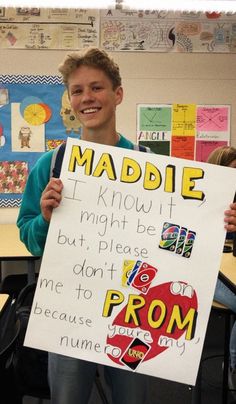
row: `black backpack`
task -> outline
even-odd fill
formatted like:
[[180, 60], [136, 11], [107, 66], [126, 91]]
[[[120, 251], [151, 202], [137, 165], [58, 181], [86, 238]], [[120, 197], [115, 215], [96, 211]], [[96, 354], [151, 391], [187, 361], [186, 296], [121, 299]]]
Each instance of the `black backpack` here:
[[49, 390], [47, 378], [48, 352], [23, 346], [25, 336], [36, 286], [36, 282], [25, 286], [19, 294], [16, 301], [15, 310], [15, 318], [20, 324], [20, 329], [16, 343], [13, 359], [13, 363], [15, 376], [16, 385], [20, 396], [29, 395], [45, 398], [49, 397]]

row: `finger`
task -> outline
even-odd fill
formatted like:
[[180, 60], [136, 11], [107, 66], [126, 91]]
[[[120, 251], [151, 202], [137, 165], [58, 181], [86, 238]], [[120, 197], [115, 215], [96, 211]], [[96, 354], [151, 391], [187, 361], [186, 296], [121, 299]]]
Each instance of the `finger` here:
[[53, 209], [57, 208], [60, 204], [60, 201], [55, 199], [56, 198], [48, 199], [41, 198], [40, 204], [41, 208], [41, 211], [42, 215], [47, 222], [50, 222], [52, 214]]
[[231, 233], [232, 232], [236, 232], [236, 225], [232, 224], [226, 224], [224, 227], [227, 232]]
[[224, 213], [225, 217], [236, 217], [236, 210], [232, 209], [230, 210], [226, 210]]
[[49, 182], [45, 188], [43, 192], [43, 194], [51, 190], [53, 190], [59, 193], [61, 193], [63, 188], [63, 185], [61, 180], [59, 179], [52, 178]]
[[47, 200], [55, 200], [59, 202], [61, 201], [62, 197], [62, 196], [61, 192], [57, 192], [56, 190], [52, 189], [48, 190], [45, 190], [42, 195], [41, 199], [42, 201]]
[[229, 223], [233, 222], [232, 223], [236, 224], [236, 217], [232, 215], [225, 215], [224, 220], [225, 222]]
[[50, 198], [48, 199], [41, 199], [41, 208], [44, 209], [51, 209], [51, 210], [56, 207], [58, 207], [60, 203], [60, 199]]

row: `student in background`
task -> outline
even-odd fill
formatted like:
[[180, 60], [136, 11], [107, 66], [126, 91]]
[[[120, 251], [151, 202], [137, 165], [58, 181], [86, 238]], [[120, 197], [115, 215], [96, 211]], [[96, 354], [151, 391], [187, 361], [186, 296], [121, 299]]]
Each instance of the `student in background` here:
[[[228, 146], [224, 146], [215, 149], [209, 156], [207, 162], [213, 164], [229, 167], [236, 168], [236, 148]], [[214, 296], [214, 300], [220, 303], [225, 305], [235, 313], [236, 313], [236, 296], [234, 292], [230, 289], [229, 289], [218, 277]], [[236, 322], [235, 322], [232, 329], [231, 333], [230, 342], [230, 358], [229, 381], [229, 388], [235, 390], [236, 390]], [[226, 239], [230, 239], [232, 233], [227, 233]], [[236, 391], [234, 395], [236, 398]]]
[[215, 149], [211, 152], [208, 158], [207, 162], [213, 164], [230, 167], [235, 168], [236, 168], [236, 150], [234, 147], [228, 146], [223, 146]]

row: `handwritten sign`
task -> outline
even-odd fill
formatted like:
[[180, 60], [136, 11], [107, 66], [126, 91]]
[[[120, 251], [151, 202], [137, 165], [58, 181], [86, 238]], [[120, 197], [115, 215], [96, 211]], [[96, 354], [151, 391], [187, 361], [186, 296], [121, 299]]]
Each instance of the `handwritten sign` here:
[[50, 226], [25, 342], [29, 346], [86, 360], [189, 384], [195, 383], [225, 237], [223, 215], [234, 195], [236, 174], [234, 169], [96, 144], [68, 138], [61, 176], [64, 186], [62, 204], [54, 211]]

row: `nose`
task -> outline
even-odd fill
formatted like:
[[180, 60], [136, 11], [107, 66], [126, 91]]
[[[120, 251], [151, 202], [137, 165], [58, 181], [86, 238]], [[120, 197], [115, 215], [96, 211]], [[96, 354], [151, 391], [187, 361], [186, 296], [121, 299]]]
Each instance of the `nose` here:
[[89, 102], [94, 100], [94, 96], [92, 90], [90, 88], [86, 88], [86, 90], [85, 88], [82, 94], [82, 98], [81, 101], [84, 102]]

